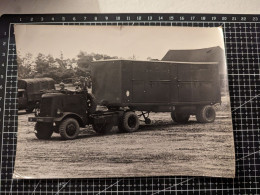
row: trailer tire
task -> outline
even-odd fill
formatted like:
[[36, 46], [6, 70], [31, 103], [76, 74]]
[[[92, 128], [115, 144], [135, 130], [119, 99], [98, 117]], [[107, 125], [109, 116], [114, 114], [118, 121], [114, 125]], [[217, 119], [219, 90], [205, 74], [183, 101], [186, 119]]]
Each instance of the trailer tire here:
[[198, 107], [197, 111], [196, 116], [197, 121], [201, 123], [210, 123], [214, 122], [216, 115], [216, 113], [214, 107], [210, 105], [206, 105], [204, 106]]
[[77, 120], [73, 118], [68, 118], [61, 122], [61, 123], [59, 127], [59, 132], [62, 138], [66, 140], [69, 140], [74, 139], [78, 136], [79, 132], [79, 124]]
[[140, 122], [138, 116], [133, 112], [125, 112], [121, 119], [120, 119], [118, 127], [119, 129], [119, 131], [124, 132], [130, 133], [135, 131], [139, 128]]
[[178, 123], [180, 123], [184, 124], [188, 122], [190, 117], [190, 114], [178, 112], [175, 110], [171, 112], [171, 116], [172, 120]]
[[93, 124], [92, 126], [95, 131], [100, 134], [105, 134], [107, 133], [112, 129], [113, 125], [112, 123], [106, 123], [102, 124]]
[[53, 133], [53, 128], [52, 123], [45, 123], [37, 122], [35, 125], [35, 132], [36, 130], [35, 134], [38, 139], [42, 140], [46, 140], [50, 139]]

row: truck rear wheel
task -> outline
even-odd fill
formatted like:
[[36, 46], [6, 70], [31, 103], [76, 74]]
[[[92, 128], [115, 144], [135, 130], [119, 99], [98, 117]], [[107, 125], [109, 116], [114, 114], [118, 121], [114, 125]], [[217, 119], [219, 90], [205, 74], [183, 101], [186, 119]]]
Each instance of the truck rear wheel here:
[[38, 139], [45, 140], [50, 139], [53, 133], [53, 127], [52, 123], [45, 123], [37, 122], [35, 125], [35, 132], [36, 130], [35, 134]]
[[95, 131], [100, 134], [105, 134], [111, 130], [113, 126], [112, 122], [111, 124], [109, 123], [102, 123], [104, 124], [100, 123], [98, 124], [93, 124], [92, 126]]
[[62, 138], [66, 140], [73, 139], [74, 139], [78, 136], [79, 132], [79, 125], [77, 120], [73, 118], [68, 118], [61, 122], [61, 123], [59, 127], [59, 131]]
[[172, 120], [178, 123], [187, 123], [190, 117], [190, 114], [178, 112], [178, 111], [175, 110], [171, 112], [171, 116]]
[[119, 131], [123, 132], [127, 132], [130, 133], [136, 131], [138, 129], [140, 124], [138, 116], [133, 112], [126, 112], [120, 120], [119, 125], [118, 124]]
[[207, 106], [202, 106], [197, 109], [196, 118], [198, 122], [203, 123], [210, 123], [214, 122], [216, 115], [215, 108], [210, 105], [205, 105]]

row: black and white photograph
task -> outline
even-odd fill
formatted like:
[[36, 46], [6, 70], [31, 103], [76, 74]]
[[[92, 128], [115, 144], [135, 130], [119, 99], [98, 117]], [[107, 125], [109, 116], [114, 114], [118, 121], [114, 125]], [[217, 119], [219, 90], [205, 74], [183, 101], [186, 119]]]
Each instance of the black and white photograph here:
[[163, 26], [118, 26], [36, 25], [18, 24], [14, 26], [17, 55], [18, 71], [17, 96], [18, 124], [16, 157], [13, 178], [93, 178], [116, 177], [173, 176], [201, 176], [235, 178], [235, 155], [224, 41], [222, 28], [183, 27]]

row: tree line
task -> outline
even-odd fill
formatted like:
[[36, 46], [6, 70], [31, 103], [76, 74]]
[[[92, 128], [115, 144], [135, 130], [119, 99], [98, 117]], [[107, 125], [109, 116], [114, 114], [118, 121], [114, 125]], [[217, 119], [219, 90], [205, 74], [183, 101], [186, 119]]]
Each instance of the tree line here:
[[64, 58], [62, 52], [59, 58], [55, 58], [51, 55], [46, 55], [39, 53], [35, 58], [31, 53], [27, 53], [24, 57], [17, 57], [18, 71], [18, 79], [33, 78], [49, 77], [54, 79], [58, 83], [62, 81], [66, 83], [70, 81], [71, 79], [75, 79], [81, 76], [85, 76], [90, 70], [90, 63], [97, 60], [116, 59], [119, 57], [115, 56], [110, 56], [101, 54], [91, 53], [80, 51], [76, 58]]

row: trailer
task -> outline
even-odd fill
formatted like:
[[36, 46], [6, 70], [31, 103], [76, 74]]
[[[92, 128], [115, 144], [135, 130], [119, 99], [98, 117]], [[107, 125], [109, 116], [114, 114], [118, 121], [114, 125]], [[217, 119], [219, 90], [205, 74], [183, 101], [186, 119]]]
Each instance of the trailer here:
[[[92, 92], [95, 97], [98, 104], [105, 106], [111, 109], [117, 109], [121, 107], [128, 107], [132, 110], [151, 112], [172, 112], [176, 110], [178, 112], [178, 116], [196, 114], [199, 107], [206, 105], [213, 105], [217, 103], [221, 103], [220, 80], [218, 69], [218, 63], [214, 62], [191, 62], [157, 61], [144, 61], [122, 60], [93, 61], [92, 68], [93, 87]], [[176, 117], [180, 118], [184, 117]]]
[[[140, 121], [140, 117], [143, 117], [146, 124], [150, 124], [149, 112], [170, 112], [173, 120], [178, 123], [187, 123], [191, 115], [195, 115], [198, 122], [205, 123], [214, 122], [216, 115], [213, 105], [221, 102], [219, 75], [218, 66], [218, 62], [186, 62], [164, 61], [147, 61], [125, 60], [105, 60], [92, 62], [91, 66], [92, 94], [84, 88], [80, 91], [62, 91], [43, 95], [41, 101], [41, 107], [36, 117], [29, 117], [29, 122], [36, 122], [35, 128], [37, 138], [42, 139], [49, 139], [53, 132], [60, 133], [61, 137], [65, 139], [73, 139], [77, 137], [79, 133], [79, 128], [88, 125], [92, 125], [95, 131], [103, 134], [107, 132], [114, 126], [118, 126], [119, 131], [124, 132], [135, 132], [139, 127]], [[107, 110], [100, 111], [96, 111], [97, 105], [103, 106]]]

